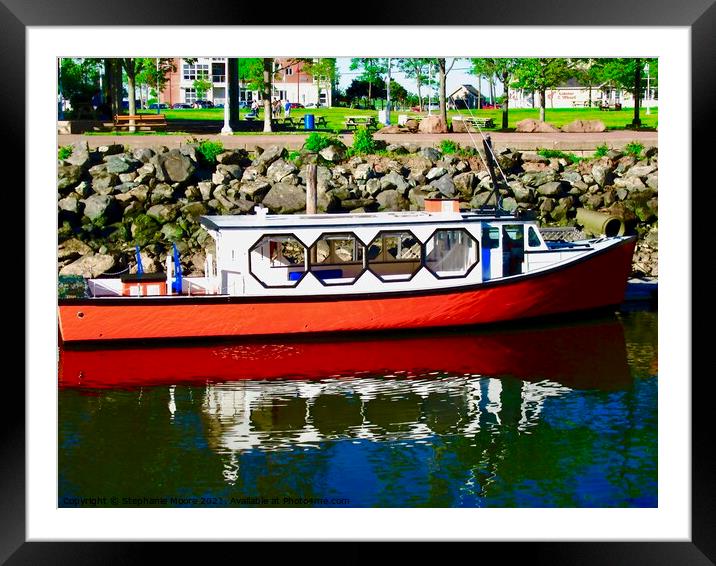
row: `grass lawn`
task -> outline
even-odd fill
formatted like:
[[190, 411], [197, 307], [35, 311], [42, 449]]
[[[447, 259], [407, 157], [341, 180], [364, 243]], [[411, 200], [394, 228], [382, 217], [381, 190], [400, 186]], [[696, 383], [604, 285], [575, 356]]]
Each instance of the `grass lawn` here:
[[[569, 108], [551, 109], [547, 108], [546, 113], [546, 121], [558, 127], [565, 125], [574, 120], [602, 120], [609, 129], [623, 129], [630, 124], [633, 118], [633, 108], [627, 108], [620, 111], [602, 111], [597, 108]], [[291, 117], [302, 119], [305, 114], [313, 114], [317, 117], [325, 116], [329, 131], [344, 131], [345, 117], [353, 115], [373, 115], [377, 117], [377, 110], [363, 110], [337, 107], [335, 108], [305, 109], [291, 109]], [[161, 111], [169, 121], [193, 120], [212, 121], [224, 121], [224, 109], [182, 109]], [[508, 126], [512, 130], [520, 120], [530, 118], [539, 120], [539, 109], [510, 109]], [[655, 128], [658, 124], [658, 109], [652, 108], [649, 116], [643, 107], [639, 112], [643, 127]], [[491, 117], [500, 128], [502, 117], [501, 110], [472, 110], [473, 115], [483, 117]], [[419, 115], [408, 111], [393, 111], [395, 121], [398, 114]], [[448, 111], [448, 118], [459, 115], [458, 111]], [[155, 110], [141, 110], [140, 113], [147, 114], [157, 113]], [[249, 113], [245, 109], [240, 112], [242, 117]], [[263, 112], [260, 112], [259, 122], [263, 120]], [[461, 110], [460, 114], [467, 115], [466, 111]], [[280, 133], [290, 133], [290, 131], [284, 131]], [[254, 134], [257, 132], [244, 132]]]

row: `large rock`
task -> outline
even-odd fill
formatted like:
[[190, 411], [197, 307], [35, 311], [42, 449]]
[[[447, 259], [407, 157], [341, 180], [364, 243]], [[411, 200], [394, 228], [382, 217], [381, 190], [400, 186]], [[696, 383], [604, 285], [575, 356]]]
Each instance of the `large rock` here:
[[88, 166], [91, 158], [88, 143], [86, 142], [78, 142], [72, 145], [72, 153], [65, 161], [72, 165], [75, 165], [81, 168], [84, 168]]
[[404, 177], [397, 172], [391, 171], [382, 177], [379, 182], [381, 189], [386, 190], [395, 189], [404, 195], [407, 190], [410, 187]]
[[174, 220], [178, 214], [178, 205], [174, 204], [157, 204], [150, 207], [147, 211], [147, 215], [161, 224]]
[[451, 198], [455, 196], [456, 192], [455, 186], [452, 180], [449, 176], [445, 175], [431, 182], [430, 186], [437, 188], [440, 193], [445, 196]]
[[72, 238], [61, 243], [58, 247], [58, 260], [62, 261], [73, 260], [83, 256], [92, 254], [92, 249], [85, 243], [75, 238]]
[[542, 184], [537, 187], [537, 191], [540, 195], [549, 197], [553, 197], [561, 195], [565, 191], [562, 182], [558, 181], [553, 181]]
[[140, 245], [144, 245], [150, 241], [151, 241], [155, 233], [159, 231], [162, 226], [152, 218], [145, 214], [139, 214], [133, 218], [131, 226], [131, 234], [136, 243]]
[[271, 163], [267, 170], [266, 174], [269, 180], [275, 183], [281, 182], [287, 176], [294, 173], [298, 173], [298, 168], [293, 163], [287, 162], [282, 159], [277, 159]]
[[447, 170], [443, 167], [432, 167], [425, 176], [428, 181], [434, 180], [446, 174]]
[[606, 125], [600, 120], [574, 120], [560, 129], [564, 132], [602, 132], [606, 131]]
[[106, 162], [106, 168], [107, 172], [115, 174], [121, 174], [126, 173], [135, 169], [138, 167], [140, 162], [134, 160], [130, 158], [125, 154], [121, 154], [119, 155], [114, 155], [109, 157]]
[[614, 178], [614, 176], [612, 172], [608, 166], [597, 163], [592, 166], [591, 174], [597, 184], [601, 187], [611, 184]]
[[80, 195], [72, 192], [69, 196], [59, 200], [58, 203], [58, 208], [66, 212], [74, 213], [78, 213], [80, 210]]
[[58, 167], [58, 179], [57, 188], [61, 191], [65, 189], [70, 188], [76, 185], [80, 182], [82, 175], [82, 168], [76, 165], [63, 165]]
[[387, 190], [378, 194], [376, 198], [378, 205], [378, 210], [383, 211], [397, 211], [404, 210], [407, 203], [401, 194], [396, 190]]
[[[440, 151], [434, 148], [430, 147], [423, 147], [417, 152], [419, 156], [421, 156], [430, 161], [429, 168], [434, 163], [441, 159], [442, 155]], [[413, 168], [411, 165], [407, 165], [412, 169]]]
[[84, 210], [84, 215], [94, 222], [98, 221], [109, 216], [112, 208], [114, 199], [108, 195], [101, 195], [95, 194], [84, 200], [85, 207]]
[[115, 264], [115, 260], [111, 255], [98, 254], [96, 255], [86, 255], [71, 263], [61, 268], [59, 275], [80, 275], [86, 278], [95, 278], [111, 270]]
[[259, 201], [268, 193], [271, 188], [270, 183], [263, 179], [256, 179], [258, 180], [247, 182], [242, 182], [240, 186], [240, 192], [255, 201]]
[[330, 145], [319, 152], [319, 155], [328, 161], [335, 163], [339, 162], [344, 158], [345, 154], [344, 150], [340, 147], [336, 145]]
[[353, 173], [354, 179], [358, 180], [362, 180], [366, 181], [374, 176], [375, 176], [375, 172], [371, 164], [365, 163], [360, 163], [355, 169]]
[[174, 189], [170, 185], [163, 183], [159, 183], [153, 188], [150, 197], [151, 204], [155, 204], [163, 202], [170, 201], [174, 200]]
[[306, 194], [305, 189], [301, 186], [291, 185], [283, 183], [278, 183], [271, 188], [264, 198], [262, 204], [273, 212], [283, 214], [288, 214], [299, 211], [304, 210], [306, 205]]
[[557, 172], [551, 169], [537, 172], [530, 172], [523, 175], [520, 180], [525, 186], [538, 187], [543, 184], [556, 181], [557, 177]]
[[268, 167], [272, 163], [278, 159], [286, 157], [288, 153], [285, 147], [277, 145], [272, 145], [265, 149], [252, 163], [253, 166], [260, 166], [262, 165]]
[[242, 165], [247, 156], [246, 151], [244, 150], [227, 150], [217, 155], [216, 159], [219, 164], [228, 165]]
[[447, 133], [448, 131], [447, 123], [443, 120], [442, 116], [435, 115], [425, 117], [421, 120], [418, 128], [421, 133]]
[[616, 178], [614, 181], [614, 186], [621, 189], [625, 189], [629, 191], [641, 191], [646, 189], [646, 186], [639, 177], [628, 177]]
[[656, 167], [651, 165], [643, 165], [639, 166], [633, 166], [627, 171], [625, 176], [630, 177], [646, 177], [655, 171], [656, 171]]
[[531, 119], [525, 119], [517, 123], [516, 128], [516, 132], [529, 133], [538, 133], [559, 132], [560, 129], [551, 124], [537, 120]]
[[190, 179], [193, 174], [196, 170], [196, 164], [188, 156], [183, 154], [179, 149], [173, 149], [157, 157], [164, 173], [165, 179], [174, 182], [184, 182]]

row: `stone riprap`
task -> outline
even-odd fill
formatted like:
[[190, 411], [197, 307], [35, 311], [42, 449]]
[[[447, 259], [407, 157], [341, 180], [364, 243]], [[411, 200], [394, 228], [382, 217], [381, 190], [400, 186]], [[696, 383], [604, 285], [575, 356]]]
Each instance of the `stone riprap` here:
[[[146, 272], [148, 263], [160, 270], [175, 243], [179, 250], [185, 274], [203, 275], [205, 254], [213, 251], [213, 241], [197, 220], [204, 214], [250, 214], [259, 203], [274, 213], [297, 213], [305, 211], [306, 167], [309, 162], [317, 163], [318, 210], [327, 213], [423, 209], [425, 198], [458, 198], [464, 210], [497, 203], [489, 173], [478, 154], [443, 155], [437, 148], [393, 143], [388, 156], [370, 155], [342, 159], [344, 152], [336, 147], [319, 155], [303, 153], [290, 160], [288, 150], [276, 145], [254, 155], [244, 150], [230, 150], [218, 155], [216, 163], [208, 164], [193, 146], [171, 150], [161, 146], [137, 149], [113, 145], [90, 150], [86, 145], [74, 147], [71, 158], [59, 162], [57, 187], [58, 213], [58, 254], [60, 274], [94, 276], [136, 271], [135, 246], [139, 244]], [[639, 160], [612, 149], [606, 156], [572, 163], [567, 158], [547, 158], [534, 153], [506, 149], [496, 155], [507, 180], [499, 189], [499, 202], [505, 210], [532, 210], [541, 226], [577, 226], [576, 213], [580, 206], [620, 217], [629, 231], [640, 236], [633, 262], [633, 276], [658, 276], [658, 156], [656, 148], [647, 148]]]

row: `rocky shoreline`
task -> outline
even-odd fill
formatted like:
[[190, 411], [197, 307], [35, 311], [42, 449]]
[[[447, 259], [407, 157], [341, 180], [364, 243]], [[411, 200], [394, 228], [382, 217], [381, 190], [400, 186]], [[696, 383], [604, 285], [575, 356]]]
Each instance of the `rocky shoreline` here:
[[[185, 274], [202, 275], [205, 257], [214, 242], [199, 224], [198, 217], [205, 214], [250, 214], [258, 203], [275, 213], [299, 213], [305, 210], [307, 163], [317, 163], [318, 211], [329, 213], [423, 209], [424, 198], [458, 198], [465, 209], [497, 204], [488, 170], [476, 152], [462, 151], [445, 155], [435, 148], [410, 143], [389, 145], [383, 155], [356, 156], [346, 159], [344, 149], [330, 145], [319, 153], [291, 152], [278, 145], [250, 152], [241, 149], [219, 152], [215, 161], [206, 158], [197, 144], [171, 150], [162, 146], [134, 149], [116, 143], [90, 150], [86, 143], [73, 146], [71, 154], [58, 162], [58, 268], [61, 275], [97, 276], [136, 272], [135, 245], [140, 247], [144, 271], [161, 271], [174, 243], [178, 247]], [[532, 210], [541, 226], [581, 227], [575, 221], [578, 207], [609, 213], [623, 221], [628, 232], [639, 235], [631, 276], [658, 277], [658, 151], [647, 147], [637, 159], [614, 149], [601, 157], [573, 162], [568, 156], [552, 157], [506, 149], [496, 155], [508, 182], [497, 197], [504, 210]]]

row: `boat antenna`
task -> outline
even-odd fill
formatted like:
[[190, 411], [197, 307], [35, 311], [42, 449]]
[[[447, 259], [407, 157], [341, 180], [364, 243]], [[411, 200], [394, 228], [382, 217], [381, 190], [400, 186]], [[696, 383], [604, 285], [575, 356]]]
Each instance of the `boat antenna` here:
[[[481, 137], [482, 137], [485, 154], [484, 159], [470, 129], [469, 124], [467, 125], [466, 130], [478, 154], [488, 170], [490, 174], [493, 185], [493, 189], [478, 210], [481, 212], [494, 193], [497, 195], [498, 187], [497, 177], [494, 168], [496, 166], [506, 186], [507, 178], [498, 161], [495, 155], [490, 136], [485, 134], [474, 116], [466, 101], [461, 99], [455, 99], [451, 94], [449, 97], [459, 116], [465, 124], [464, 118], [458, 107], [458, 102], [462, 102], [470, 117], [473, 118], [472, 123], [476, 126]], [[501, 199], [496, 198], [497, 207], [502, 211], [501, 203]]]

